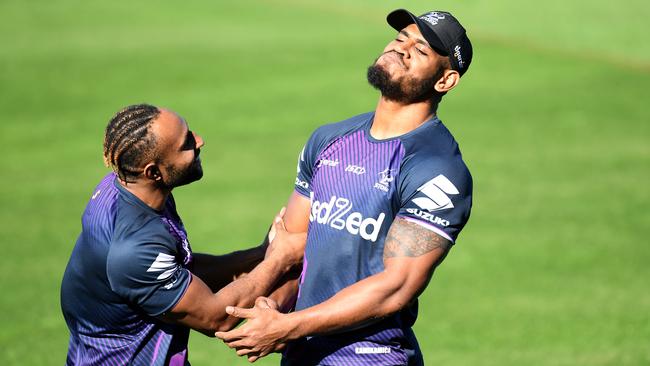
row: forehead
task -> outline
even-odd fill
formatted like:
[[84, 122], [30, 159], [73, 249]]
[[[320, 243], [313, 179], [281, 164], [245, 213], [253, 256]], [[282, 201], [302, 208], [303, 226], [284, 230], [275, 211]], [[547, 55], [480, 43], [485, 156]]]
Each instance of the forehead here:
[[401, 30], [406, 32], [410, 35], [414, 37], [421, 38], [423, 41], [424, 39], [424, 38], [420, 30], [417, 26], [417, 25], [413, 23], [414, 24], [410, 24]]
[[184, 119], [171, 110], [161, 109], [159, 115], [152, 125], [152, 130], [158, 139], [167, 144], [175, 144], [179, 141], [184, 141], [188, 128], [187, 124]]
[[430, 47], [429, 43], [426, 40], [419, 29], [416, 24], [410, 24], [402, 29], [399, 33], [409, 37], [426, 46]]

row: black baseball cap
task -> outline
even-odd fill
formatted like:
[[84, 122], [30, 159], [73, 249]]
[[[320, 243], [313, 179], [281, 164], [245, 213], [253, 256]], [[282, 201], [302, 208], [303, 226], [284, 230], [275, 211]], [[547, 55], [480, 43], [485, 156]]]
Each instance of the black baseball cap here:
[[449, 56], [452, 69], [458, 71], [461, 76], [466, 72], [471, 62], [473, 53], [472, 46], [464, 28], [456, 18], [451, 13], [443, 11], [431, 11], [424, 14], [419, 17], [404, 9], [398, 9], [388, 14], [387, 19], [388, 24], [398, 31], [411, 24], [416, 24], [423, 36], [432, 48], [438, 53], [443, 56]]

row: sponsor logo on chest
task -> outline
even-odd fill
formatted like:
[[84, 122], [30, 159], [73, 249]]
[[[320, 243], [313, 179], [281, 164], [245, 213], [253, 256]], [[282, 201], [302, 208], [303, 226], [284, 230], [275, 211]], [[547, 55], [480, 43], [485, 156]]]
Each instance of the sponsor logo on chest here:
[[376, 218], [370, 217], [365, 217], [359, 212], [353, 211], [353, 204], [349, 199], [333, 195], [328, 202], [322, 202], [315, 199], [313, 192], [310, 194], [311, 202], [310, 222], [325, 225], [337, 230], [345, 230], [353, 235], [359, 235], [364, 239], [373, 242], [377, 240], [382, 225], [386, 215], [382, 211]]
[[331, 167], [335, 167], [339, 165], [339, 163], [338, 159], [333, 160], [329, 159], [320, 159], [317, 164], [317, 167], [326, 166]]

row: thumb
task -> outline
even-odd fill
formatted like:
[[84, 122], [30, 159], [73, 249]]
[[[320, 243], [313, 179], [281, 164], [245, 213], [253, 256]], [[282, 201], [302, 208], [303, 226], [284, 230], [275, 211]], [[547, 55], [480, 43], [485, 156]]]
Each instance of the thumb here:
[[286, 231], [285, 224], [284, 226], [284, 221], [280, 218], [276, 217], [276, 219], [274, 223], [274, 228], [277, 234], [278, 231]]
[[275, 240], [276, 232], [275, 222], [271, 227], [267, 235], [269, 244], [270, 243], [273, 242], [274, 238]]
[[253, 317], [254, 315], [254, 309], [249, 309], [232, 306], [227, 306], [225, 310], [229, 315], [240, 318], [249, 319]]

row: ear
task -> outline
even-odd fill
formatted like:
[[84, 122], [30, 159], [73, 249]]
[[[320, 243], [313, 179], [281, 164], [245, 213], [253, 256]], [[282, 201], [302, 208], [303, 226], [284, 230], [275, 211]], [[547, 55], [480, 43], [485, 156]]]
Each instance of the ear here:
[[153, 163], [148, 163], [145, 167], [143, 171], [144, 177], [150, 180], [154, 181], [158, 181], [162, 180], [162, 175], [160, 169], [158, 165], [152, 162]]
[[444, 72], [442, 77], [437, 81], [434, 87], [437, 92], [441, 93], [446, 92], [452, 89], [459, 83], [460, 77], [459, 73], [455, 70], [448, 69]]

